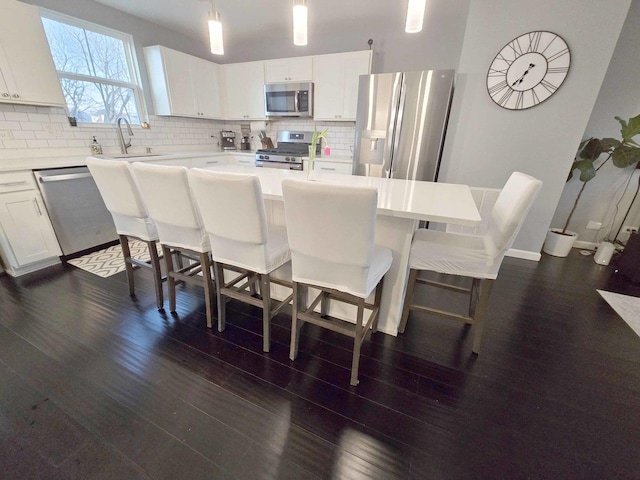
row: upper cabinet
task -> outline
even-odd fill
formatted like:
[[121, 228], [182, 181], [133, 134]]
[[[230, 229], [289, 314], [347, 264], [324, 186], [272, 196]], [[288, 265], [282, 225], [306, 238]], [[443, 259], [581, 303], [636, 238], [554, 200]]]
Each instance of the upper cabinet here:
[[265, 84], [264, 69], [264, 61], [228, 64], [223, 66], [226, 91], [226, 96], [225, 117], [230, 120], [238, 120], [265, 119], [264, 82]]
[[265, 83], [302, 82], [308, 82], [313, 80], [313, 57], [307, 57], [285, 58], [284, 59], [268, 60], [264, 62]]
[[360, 75], [369, 74], [371, 70], [372, 50], [313, 56], [314, 106], [314, 120], [352, 121], [356, 120], [359, 80]]
[[215, 63], [160, 46], [144, 47], [145, 58], [148, 70], [155, 110], [156, 115], [169, 115], [216, 119], [223, 119], [223, 107], [221, 97], [221, 67]]
[[37, 7], [13, 0], [0, 0], [2, 11], [0, 18], [0, 102], [39, 105], [64, 106], [65, 101], [49, 48]]

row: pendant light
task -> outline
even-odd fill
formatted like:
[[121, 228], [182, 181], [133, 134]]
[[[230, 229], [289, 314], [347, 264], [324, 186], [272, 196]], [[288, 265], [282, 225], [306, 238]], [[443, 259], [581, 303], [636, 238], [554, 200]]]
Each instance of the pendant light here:
[[426, 0], [409, 0], [408, 4], [406, 22], [405, 32], [410, 33], [416, 33], [422, 31]]
[[211, 54], [222, 55], [224, 54], [222, 26], [219, 13], [214, 8], [213, 1], [211, 1], [211, 10], [209, 13], [208, 27], [209, 31]]
[[294, 45], [301, 46], [307, 45], [307, 31], [308, 11], [306, 3], [306, 0], [294, 0], [293, 5], [293, 41]]

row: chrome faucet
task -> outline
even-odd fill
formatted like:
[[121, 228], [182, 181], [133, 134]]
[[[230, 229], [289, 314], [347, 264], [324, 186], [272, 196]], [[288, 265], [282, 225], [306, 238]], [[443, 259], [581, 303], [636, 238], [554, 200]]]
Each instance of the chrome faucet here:
[[[131, 137], [134, 135], [130, 124], [126, 118], [122, 117], [117, 119], [117, 124], [119, 136], [120, 145], [122, 154], [128, 154], [127, 150], [131, 145]], [[127, 124], [127, 128], [129, 137], [129, 141], [125, 142], [122, 130], [121, 123], [123, 120]]]

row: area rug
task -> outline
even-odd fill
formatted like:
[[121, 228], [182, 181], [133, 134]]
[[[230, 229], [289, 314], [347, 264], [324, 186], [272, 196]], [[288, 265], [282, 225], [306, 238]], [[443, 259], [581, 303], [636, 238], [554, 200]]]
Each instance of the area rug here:
[[[67, 263], [104, 278], [114, 275], [125, 270], [125, 264], [122, 252], [121, 246], [118, 244], [71, 260], [69, 259]], [[150, 257], [145, 243], [137, 240], [129, 241], [131, 256], [141, 260], [148, 261]]]
[[636, 334], [640, 336], [640, 298], [599, 290], [596, 291], [603, 297], [616, 312], [621, 317], [626, 321]]

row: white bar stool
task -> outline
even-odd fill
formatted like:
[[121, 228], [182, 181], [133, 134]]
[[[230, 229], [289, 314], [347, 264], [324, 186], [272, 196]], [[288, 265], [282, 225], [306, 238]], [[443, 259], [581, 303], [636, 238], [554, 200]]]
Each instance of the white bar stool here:
[[[186, 167], [157, 165], [135, 162], [132, 167], [151, 217], [157, 229], [166, 264], [170, 311], [174, 312], [176, 308], [176, 280], [199, 285], [204, 287], [207, 327], [211, 328], [213, 319], [212, 308], [213, 283], [210, 254], [211, 250], [210, 243], [199, 213], [193, 201], [187, 177], [188, 170]], [[180, 259], [179, 264], [174, 268], [173, 255]], [[182, 257], [189, 259], [186, 266], [182, 266], [181, 261]], [[197, 275], [202, 272], [202, 279]]]
[[[159, 239], [158, 234], [140, 194], [128, 162], [124, 161], [100, 159], [93, 157], [89, 157], [85, 160], [107, 208], [111, 214], [117, 231], [125, 262], [130, 296], [135, 295], [133, 267], [138, 266], [152, 269], [157, 305], [158, 310], [164, 309], [163, 300], [162, 276], [159, 257], [157, 252], [156, 243]], [[129, 241], [130, 237], [144, 242], [147, 246], [150, 257], [148, 262], [131, 256]]]
[[[284, 179], [282, 185], [288, 236], [292, 257], [293, 303], [290, 357], [293, 361], [297, 357], [300, 329], [305, 321], [349, 336], [354, 339], [350, 384], [357, 385], [361, 344], [370, 328], [375, 333], [377, 328], [383, 277], [392, 264], [392, 255], [390, 249], [375, 245], [377, 189], [367, 186], [348, 186], [290, 179]], [[357, 309], [355, 324], [328, 316], [329, 299], [355, 305]], [[319, 295], [307, 306], [307, 287], [320, 290]], [[364, 308], [372, 310], [368, 320], [363, 322]], [[366, 299], [375, 290], [374, 304], [367, 303]], [[313, 312], [320, 303], [320, 313]]]
[[[225, 324], [226, 296], [262, 308], [263, 312], [263, 352], [270, 351], [270, 322], [272, 317], [291, 301], [292, 295], [280, 302], [273, 302], [271, 296], [271, 282], [291, 287], [291, 283], [270, 277], [270, 274], [290, 260], [290, 254], [285, 227], [267, 224], [261, 185], [256, 175], [222, 172], [217, 172], [194, 168], [189, 171], [189, 181], [210, 239], [215, 270], [218, 313], [218, 329], [223, 332]], [[225, 268], [241, 273], [228, 282], [224, 280]], [[259, 298], [255, 291], [255, 282], [259, 282]]]
[[[511, 247], [541, 186], [542, 182], [528, 175], [515, 171], [510, 177], [501, 191], [491, 212], [486, 233], [482, 235], [469, 235], [424, 229], [420, 229], [415, 232], [410, 253], [409, 263], [410, 271], [399, 331], [404, 334], [410, 310], [415, 309], [456, 319], [473, 325], [474, 334], [472, 350], [475, 355], [479, 353], [483, 322], [493, 283], [497, 276], [505, 254]], [[419, 283], [470, 295], [468, 315], [462, 315], [425, 306], [411, 303], [416, 283]], [[471, 289], [417, 277], [420, 271], [431, 271], [443, 274], [472, 277]]]

